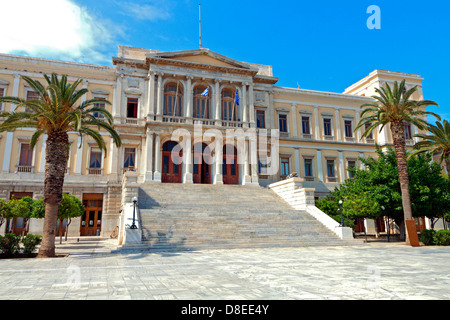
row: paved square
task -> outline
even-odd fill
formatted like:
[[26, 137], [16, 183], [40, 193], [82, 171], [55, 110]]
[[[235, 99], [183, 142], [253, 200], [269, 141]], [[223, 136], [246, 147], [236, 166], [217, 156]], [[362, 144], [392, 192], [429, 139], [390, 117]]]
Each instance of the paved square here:
[[354, 246], [336, 247], [282, 248], [196, 251], [184, 252], [112, 251], [114, 240], [70, 242], [58, 246], [58, 253], [69, 253], [65, 258], [41, 259], [0, 259], [0, 294], [5, 299], [93, 299], [210, 300], [269, 300], [380, 299], [450, 299], [450, 247], [424, 247], [414, 248], [398, 243], [372, 243]]

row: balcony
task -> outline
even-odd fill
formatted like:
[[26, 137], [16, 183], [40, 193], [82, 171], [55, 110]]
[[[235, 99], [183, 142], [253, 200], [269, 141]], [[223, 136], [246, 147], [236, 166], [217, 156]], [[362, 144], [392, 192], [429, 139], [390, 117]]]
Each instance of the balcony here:
[[16, 174], [17, 172], [24, 173], [33, 173], [33, 170], [34, 166], [26, 165], [17, 165], [16, 168]]
[[327, 177], [327, 182], [332, 183], [336, 183], [338, 181], [337, 178], [338, 177]]
[[211, 126], [209, 125], [214, 125], [215, 123], [215, 121], [211, 119], [199, 118], [194, 118], [193, 120], [194, 124], [208, 125]]
[[186, 119], [185, 117], [173, 116], [163, 115], [162, 118], [162, 122], [167, 123], [186, 123]]
[[232, 121], [220, 120], [223, 127], [237, 127], [241, 128], [243, 127], [243, 123], [240, 121]]
[[103, 171], [103, 169], [101, 168], [88, 168], [87, 170], [89, 175], [102, 175]]

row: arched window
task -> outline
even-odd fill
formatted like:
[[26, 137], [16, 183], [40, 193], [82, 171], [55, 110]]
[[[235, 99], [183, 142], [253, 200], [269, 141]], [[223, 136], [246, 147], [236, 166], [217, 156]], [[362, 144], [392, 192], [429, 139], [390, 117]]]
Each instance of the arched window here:
[[210, 97], [211, 95], [210, 88], [202, 85], [195, 87], [193, 92], [194, 112], [193, 117], [200, 119], [211, 119], [211, 111], [210, 104], [211, 106]]
[[223, 89], [222, 92], [222, 120], [231, 121], [237, 121], [238, 117], [237, 111], [237, 106], [235, 97], [235, 93], [230, 89]]
[[170, 116], [177, 116], [181, 117], [183, 114], [183, 105], [182, 101], [183, 101], [182, 97], [183, 97], [182, 87], [181, 83], [177, 82], [172, 82], [165, 85], [164, 90], [164, 102], [163, 115]]

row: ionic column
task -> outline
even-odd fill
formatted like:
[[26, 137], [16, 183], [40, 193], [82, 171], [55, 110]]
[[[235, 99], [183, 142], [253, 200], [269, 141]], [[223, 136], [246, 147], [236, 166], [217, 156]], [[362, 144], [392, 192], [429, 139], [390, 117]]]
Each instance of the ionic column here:
[[215, 171], [214, 184], [223, 184], [222, 166], [223, 160], [223, 142], [220, 138], [219, 140], [216, 136], [215, 141]]
[[320, 182], [322, 182], [324, 181], [323, 176], [322, 157], [321, 150], [317, 150], [317, 157], [318, 173], [318, 177]]
[[250, 84], [249, 87], [249, 110], [250, 116], [249, 114], [250, 127], [256, 127], [255, 118], [254, 101], [253, 84]]
[[193, 183], [193, 176], [192, 171], [193, 173], [192, 154], [191, 141], [190, 136], [184, 136], [184, 140], [183, 157], [184, 175], [183, 179], [183, 183], [188, 184]]
[[338, 151], [339, 153], [339, 163], [340, 179], [340, 183], [342, 183], [344, 182], [346, 177], [345, 176], [345, 166], [344, 162], [343, 153], [342, 151]]
[[12, 147], [14, 131], [8, 131], [6, 136], [6, 140], [4, 152], [3, 166], [2, 171], [6, 173], [10, 172], [9, 171], [10, 163], [12, 152]]
[[80, 136], [79, 135], [77, 142], [77, 146], [76, 144], [77, 150], [76, 155], [75, 168], [74, 173], [81, 176], [82, 157], [83, 153], [83, 145], [80, 146], [81, 143], [82, 145], [82, 140]]
[[153, 137], [153, 133], [148, 132], [147, 134], [146, 143], [146, 158], [144, 159], [145, 167], [145, 181], [151, 181], [153, 178], [153, 142], [154, 138]]
[[[19, 92], [20, 76], [19, 74], [14, 74], [13, 92], [12, 95], [14, 97], [18, 97]], [[15, 104], [11, 104], [10, 107], [10, 111], [13, 112], [15, 111], [16, 107], [16, 105]]]
[[244, 170], [243, 174], [244, 174], [243, 184], [246, 185], [251, 183], [251, 170], [249, 166], [249, 141], [247, 140], [245, 140], [244, 157]]
[[315, 130], [315, 140], [323, 140], [321, 139], [320, 130], [319, 121], [318, 106], [314, 106], [314, 112]]
[[155, 109], [154, 111], [155, 103], [155, 72], [151, 71], [152, 72], [149, 72], [148, 94], [147, 119], [151, 121], [154, 120], [154, 115]]
[[296, 138], [298, 137], [297, 126], [297, 106], [294, 102], [294, 104], [292, 104], [292, 110], [293, 128], [293, 137]]
[[255, 136], [254, 138], [250, 139], [249, 144], [250, 142], [250, 152], [249, 150], [250, 156], [250, 160], [252, 179], [252, 184], [259, 184], [258, 171], [258, 166], [257, 147], [257, 140]]
[[[361, 137], [361, 134], [360, 136], [361, 129], [357, 129], [359, 130], [356, 130], [355, 135], [356, 143], [362, 142], [360, 141]], [[357, 126], [360, 120], [360, 114], [358, 109], [356, 112], [355, 123], [356, 121], [355, 126], [355, 127]], [[363, 126], [362, 128], [364, 128]]]
[[247, 95], [247, 91], [246, 89], [247, 83], [243, 83], [242, 86], [242, 98], [243, 96], [242, 103], [242, 121], [244, 122], [244, 126], [247, 126], [248, 118], [248, 114]]
[[42, 151], [41, 152], [40, 167], [39, 172], [44, 173], [45, 173], [45, 160], [46, 148], [46, 144], [48, 136], [47, 134], [44, 134], [43, 137]]
[[158, 134], [156, 134], [155, 139], [155, 169], [154, 173], [153, 178], [155, 182], [161, 182], [161, 160], [162, 156], [160, 144], [160, 138]]
[[193, 123], [193, 119], [192, 121], [193, 116], [192, 103], [193, 99], [192, 90], [192, 81], [193, 77], [191, 76], [187, 76], [187, 86], [185, 91], [186, 99], [186, 112], [185, 116], [187, 119], [187, 123]]
[[162, 121], [162, 115], [163, 101], [164, 97], [163, 96], [162, 80], [163, 73], [159, 73], [158, 75], [157, 88], [157, 103], [156, 120], [158, 121]]
[[340, 116], [339, 109], [337, 109], [335, 110], [335, 114], [336, 122], [335, 120], [336, 126], [336, 141], [340, 141], [342, 140], [340, 126]]
[[301, 175], [300, 168], [300, 159], [299, 148], [295, 148], [294, 150], [295, 160], [295, 168], [297, 173], [297, 177], [300, 177]]
[[220, 96], [220, 81], [221, 80], [217, 79], [215, 81], [215, 115], [216, 125], [220, 125], [221, 115], [221, 111], [220, 107], [221, 101]]

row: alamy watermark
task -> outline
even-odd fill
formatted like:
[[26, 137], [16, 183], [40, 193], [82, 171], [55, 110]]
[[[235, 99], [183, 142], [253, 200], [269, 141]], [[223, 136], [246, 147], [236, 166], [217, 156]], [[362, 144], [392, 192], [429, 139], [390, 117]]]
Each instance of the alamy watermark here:
[[367, 8], [367, 14], [371, 14], [367, 20], [367, 28], [371, 30], [376, 29], [381, 29], [381, 10], [379, 6], [375, 5], [372, 5]]

